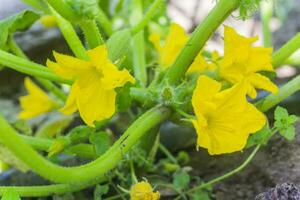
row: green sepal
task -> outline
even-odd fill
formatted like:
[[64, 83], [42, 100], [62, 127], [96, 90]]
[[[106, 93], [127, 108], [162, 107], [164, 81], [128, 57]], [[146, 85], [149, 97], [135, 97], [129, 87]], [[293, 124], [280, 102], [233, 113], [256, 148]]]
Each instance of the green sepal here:
[[93, 144], [95, 151], [98, 157], [99, 156], [103, 154], [108, 150], [111, 145], [112, 142], [110, 137], [109, 134], [103, 131], [99, 131], [101, 132], [96, 132], [91, 134], [89, 138], [90, 143]]

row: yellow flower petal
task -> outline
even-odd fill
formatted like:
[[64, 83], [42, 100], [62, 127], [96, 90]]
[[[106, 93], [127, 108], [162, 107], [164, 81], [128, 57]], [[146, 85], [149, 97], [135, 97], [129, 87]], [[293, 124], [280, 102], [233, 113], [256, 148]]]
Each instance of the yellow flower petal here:
[[[245, 96], [246, 92], [245, 84], [238, 84], [229, 89], [220, 92], [220, 83], [206, 76], [200, 76], [193, 94], [192, 103], [197, 119], [192, 122], [196, 130], [198, 136], [197, 143], [198, 146], [206, 148], [211, 155], [229, 153], [242, 150], [245, 146], [249, 135], [261, 129], [266, 124], [266, 117], [251, 104], [247, 101]], [[205, 94], [210, 98], [204, 98]], [[215, 106], [206, 106], [211, 104]], [[203, 97], [198, 97], [203, 95]]]
[[95, 121], [100, 121], [109, 118], [114, 114], [115, 110], [115, 106], [116, 92], [112, 89], [106, 89], [105, 85], [98, 79], [97, 75], [93, 74], [89, 74], [80, 78], [79, 85], [85, 87], [80, 87], [77, 98], [77, 104], [80, 115], [86, 124], [93, 127]]
[[268, 78], [262, 75], [257, 73], [252, 73], [248, 78], [252, 86], [256, 88], [262, 89], [268, 91], [272, 93], [277, 93], [278, 91], [278, 87]]
[[224, 33], [225, 48], [224, 53], [224, 57], [220, 65], [220, 75], [225, 79], [233, 84], [240, 83], [242, 82], [247, 83], [244, 87], [247, 88], [247, 94], [252, 98], [256, 98], [257, 94], [254, 88], [264, 89], [273, 92], [277, 92], [277, 86], [271, 82], [268, 78], [256, 74], [261, 71], [274, 71], [271, 62], [272, 48], [257, 47], [253, 47], [252, 43], [256, 41], [259, 37], [255, 37], [247, 38], [242, 36], [235, 32], [235, 30], [227, 26], [226, 25]]
[[29, 119], [40, 115], [49, 112], [57, 107], [57, 104], [41, 89], [30, 80], [30, 78], [26, 77], [25, 80], [25, 87], [27, 90], [29, 94], [26, 96], [20, 97], [20, 104], [22, 109], [23, 109], [19, 114], [19, 118], [22, 119]]
[[78, 82], [75, 82], [72, 86], [68, 97], [64, 107], [60, 109], [60, 112], [64, 113], [65, 115], [69, 115], [77, 111], [77, 104], [76, 99], [79, 94], [79, 89]]
[[133, 200], [159, 200], [160, 198], [160, 193], [158, 192], [153, 192], [153, 190], [150, 184], [144, 181], [140, 182], [139, 182], [132, 186], [131, 190], [130, 191], [130, 199]]
[[186, 31], [179, 25], [175, 23], [171, 24], [169, 33], [167, 37], [166, 38], [164, 45], [160, 45], [160, 38], [158, 34], [154, 34], [150, 35], [149, 40], [153, 43], [159, 54], [159, 63], [163, 69], [165, 69], [171, 65], [175, 60], [179, 53], [186, 43], [188, 39], [188, 35], [184, 32]]
[[91, 50], [87, 51], [87, 54], [91, 60], [94, 66], [103, 66], [104, 69], [105, 67], [105, 66], [109, 60], [108, 56], [108, 52], [106, 47], [105, 45], [101, 45]]

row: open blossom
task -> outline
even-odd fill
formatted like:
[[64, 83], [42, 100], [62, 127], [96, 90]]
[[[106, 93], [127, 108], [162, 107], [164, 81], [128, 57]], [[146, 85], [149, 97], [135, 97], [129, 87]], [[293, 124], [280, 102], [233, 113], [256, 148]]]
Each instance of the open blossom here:
[[116, 93], [115, 88], [122, 87], [128, 82], [134, 83], [135, 80], [126, 69], [120, 71], [109, 59], [106, 47], [102, 45], [86, 52], [91, 61], [87, 61], [54, 52], [54, 56], [57, 63], [47, 60], [47, 66], [60, 76], [67, 79], [73, 79], [74, 81], [65, 106], [60, 110], [65, 114], [71, 114], [78, 110], [81, 117], [87, 125], [94, 126], [94, 122], [110, 118], [115, 112]]
[[153, 190], [151, 186], [148, 182], [142, 181], [141, 181], [132, 186], [131, 190], [130, 191], [130, 199], [133, 200], [159, 200], [160, 198], [160, 193], [158, 192], [153, 192]]
[[22, 110], [19, 114], [19, 118], [22, 119], [29, 119], [51, 111], [55, 109], [58, 106], [56, 102], [49, 97], [44, 91], [35, 84], [32, 82], [30, 78], [26, 77], [25, 80], [25, 87], [28, 92], [28, 94], [29, 95], [20, 97], [20, 105], [22, 109]]
[[251, 46], [253, 43], [258, 40], [258, 37], [247, 38], [240, 35], [233, 29], [225, 25], [224, 38], [224, 57], [221, 63], [220, 70], [220, 75], [225, 79], [233, 84], [238, 83], [242, 81], [246, 83], [247, 93], [251, 98], [256, 98], [257, 95], [256, 88], [262, 89], [274, 93], [278, 92], [278, 87], [270, 80], [267, 77], [260, 74], [257, 72], [264, 71], [274, 71], [271, 61], [272, 48], [256, 47]]
[[159, 34], [155, 33], [151, 34], [149, 38], [149, 39], [154, 45], [159, 54], [159, 63], [164, 69], [170, 66], [175, 60], [179, 53], [186, 43], [188, 39], [188, 36], [185, 31], [180, 25], [174, 23], [170, 25], [170, 30], [167, 36], [163, 45], [161, 43], [161, 38]]
[[246, 100], [246, 93], [245, 88], [242, 84], [244, 83], [237, 84], [228, 89], [221, 91], [221, 83], [218, 82], [206, 76], [200, 76], [197, 81], [197, 85], [193, 93], [192, 100], [192, 105], [197, 119], [192, 121], [197, 133], [198, 138], [197, 141], [197, 146], [207, 148], [210, 155], [229, 153], [242, 150], [245, 146], [249, 135], [261, 129], [265, 125], [266, 121], [265, 116]]

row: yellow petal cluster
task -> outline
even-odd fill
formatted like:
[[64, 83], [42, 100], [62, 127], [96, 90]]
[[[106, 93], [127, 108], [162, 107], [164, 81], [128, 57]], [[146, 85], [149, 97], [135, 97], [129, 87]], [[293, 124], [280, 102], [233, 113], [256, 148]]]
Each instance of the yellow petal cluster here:
[[57, 26], [56, 18], [52, 15], [46, 15], [40, 18], [40, 22], [42, 23], [44, 27], [48, 28], [52, 28]]
[[132, 186], [131, 190], [130, 191], [130, 199], [133, 200], [159, 200], [160, 198], [160, 193], [158, 192], [153, 192], [153, 190], [151, 186], [148, 182], [142, 181], [141, 181]]
[[252, 46], [254, 42], [258, 40], [258, 37], [247, 38], [240, 35], [233, 29], [231, 27], [225, 26], [224, 37], [224, 57], [221, 63], [220, 70], [220, 75], [225, 79], [233, 84], [241, 82], [245, 82], [245, 86], [247, 90], [247, 94], [252, 98], [256, 98], [257, 95], [256, 88], [262, 89], [274, 93], [278, 92], [278, 87], [270, 80], [266, 77], [258, 73], [262, 71], [274, 71], [271, 61], [272, 48], [256, 47]]
[[266, 121], [265, 116], [246, 100], [246, 93], [244, 83], [239, 83], [228, 89], [221, 91], [221, 83], [218, 82], [206, 76], [200, 76], [197, 81], [197, 85], [193, 93], [192, 99], [192, 103], [197, 119], [192, 121], [197, 133], [198, 138], [197, 141], [197, 146], [199, 146], [208, 149], [209, 154], [214, 155], [219, 154], [230, 153], [242, 150], [245, 146], [249, 135], [261, 129], [265, 125]]
[[195, 59], [189, 68], [187, 72], [187, 74], [195, 73], [195, 72], [199, 73], [203, 73], [209, 71], [214, 71], [217, 69], [220, 57], [219, 53], [217, 51], [213, 51], [211, 55], [211, 62], [209, 62], [202, 56], [202, 52], [201, 52], [197, 55]]
[[28, 91], [28, 95], [20, 97], [20, 105], [22, 109], [22, 110], [19, 114], [19, 118], [22, 119], [30, 119], [32, 118], [51, 111], [58, 107], [57, 106], [56, 102], [51, 99], [44, 91], [35, 84], [32, 82], [30, 78], [26, 77], [25, 80], [24, 84], [27, 91]]
[[165, 69], [171, 65], [175, 60], [179, 53], [186, 43], [188, 39], [188, 36], [185, 31], [180, 25], [173, 23], [170, 27], [169, 33], [167, 36], [163, 45], [161, 43], [161, 38], [159, 34], [155, 33], [151, 34], [149, 38], [149, 39], [154, 45], [159, 54], [159, 63], [162, 68]]
[[49, 60], [47, 62], [47, 66], [60, 76], [67, 79], [73, 79], [74, 81], [65, 106], [60, 111], [67, 115], [79, 111], [81, 117], [86, 124], [93, 127], [95, 121], [99, 121], [110, 118], [115, 112], [116, 93], [115, 88], [122, 87], [128, 82], [134, 83], [135, 80], [126, 69], [120, 70], [109, 60], [106, 46], [102, 45], [86, 52], [90, 59], [91, 60], [87, 61], [54, 52], [56, 63]]

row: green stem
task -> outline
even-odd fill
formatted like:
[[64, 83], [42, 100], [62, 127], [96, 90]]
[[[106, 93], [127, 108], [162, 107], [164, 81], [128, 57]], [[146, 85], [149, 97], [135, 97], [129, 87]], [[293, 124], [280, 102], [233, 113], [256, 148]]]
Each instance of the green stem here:
[[290, 56], [298, 49], [300, 48], [300, 33], [298, 33], [278, 50], [273, 54], [273, 58], [272, 63], [275, 68], [280, 67], [289, 57]]
[[166, 74], [165, 78], [170, 84], [174, 84], [181, 80], [187, 70], [197, 55], [214, 32], [220, 25], [231, 13], [234, 10], [239, 6], [240, 0], [220, 0], [217, 4], [209, 14], [204, 20], [195, 30], [192, 34], [189, 40], [178, 56], [173, 64], [169, 69]]
[[52, 13], [56, 18], [57, 23], [63, 35], [72, 51], [75, 55], [76, 57], [80, 59], [87, 60], [89, 59], [87, 55], [86, 56], [86, 51], [81, 41], [77, 35], [71, 23], [66, 20], [56, 12], [53, 8], [49, 6]]
[[[146, 61], [144, 34], [144, 30], [142, 30], [133, 36], [132, 46], [133, 58], [133, 63], [134, 73], [135, 77], [143, 87], [145, 87], [147, 83]], [[132, 7], [131, 21], [131, 25], [135, 25], [137, 20], [141, 20], [143, 17], [143, 12], [142, 14], [143, 8], [142, 1], [140, 0], [135, 0], [132, 2], [133, 8]]]
[[[52, 83], [52, 82], [45, 79], [37, 78], [37, 79], [47, 90], [51, 92], [60, 99], [64, 101], [66, 100], [66, 96], [64, 92], [62, 91]], [[25, 53], [23, 51], [18, 45], [13, 38], [14, 37], [10, 37], [9, 42], [8, 44], [11, 51], [16, 55], [27, 60], [29, 60]]]
[[0, 138], [2, 143], [9, 149], [23, 162], [32, 170], [45, 178], [55, 182], [65, 183], [78, 182], [83, 182], [92, 180], [96, 177], [102, 176], [117, 165], [120, 161], [125, 153], [127, 153], [136, 142], [153, 127], [159, 124], [168, 118], [170, 114], [170, 109], [163, 107], [155, 107], [145, 113], [133, 123], [121, 137], [106, 153], [92, 162], [87, 164], [76, 167], [65, 167], [59, 166], [50, 162], [40, 155], [23, 141], [16, 132], [0, 114]]
[[134, 35], [144, 29], [144, 28], [153, 17], [159, 9], [159, 8], [164, 1], [165, 0], [155, 0], [147, 12], [144, 16], [142, 20], [136, 25], [131, 29], [132, 36], [133, 35]]
[[85, 20], [80, 23], [81, 30], [82, 29], [86, 40], [90, 49], [92, 49], [104, 43], [103, 39], [100, 33], [96, 23], [94, 20]]
[[113, 29], [112, 25], [110, 21], [102, 9], [99, 6], [99, 10], [98, 14], [95, 19], [101, 26], [107, 35], [110, 36], [113, 34]]
[[55, 194], [57, 195], [79, 191], [83, 189], [94, 185], [104, 181], [105, 180], [104, 176], [99, 178], [94, 178], [93, 180], [86, 182], [77, 183], [69, 184], [57, 184], [41, 186], [0, 186], [0, 196], [1, 196], [8, 190], [13, 189], [17, 192], [19, 196], [24, 197], [34, 197], [51, 196]]
[[264, 45], [265, 47], [269, 47], [272, 46], [272, 34], [270, 28], [270, 20], [272, 16], [273, 12], [273, 2], [271, 1], [262, 1], [261, 4], [261, 15], [262, 21], [263, 33]]
[[214, 184], [219, 182], [239, 172], [245, 168], [252, 160], [258, 151], [260, 147], [260, 145], [257, 145], [253, 151], [249, 156], [240, 166], [229, 172], [212, 180], [195, 187], [187, 191], [189, 193], [199, 190], [207, 188], [213, 185]]
[[256, 103], [256, 107], [260, 110], [264, 112], [275, 106], [283, 100], [285, 99], [294, 93], [300, 90], [300, 75], [299, 75], [287, 83], [282, 87], [280, 89], [277, 94], [271, 94], [269, 95], [265, 98], [261, 100]]
[[[57, 11], [59, 16], [61, 16], [66, 19], [70, 21], [76, 21], [80, 20], [80, 18], [72, 9], [64, 0], [46, 0], [49, 5], [56, 11]], [[51, 8], [50, 9], [51, 11]]]
[[44, 66], [30, 61], [19, 57], [1, 50], [0, 51], [0, 64], [20, 72], [23, 73], [33, 76], [43, 78], [50, 80], [55, 81], [62, 83], [70, 84], [72, 82], [70, 81], [62, 78], [56, 75], [48, 68]]
[[159, 146], [159, 148], [170, 160], [171, 161], [175, 164], [178, 165], [178, 163], [176, 159], [172, 154], [173, 153], [170, 153], [168, 149], [163, 145], [160, 143]]

